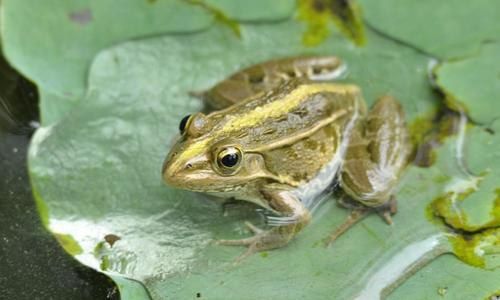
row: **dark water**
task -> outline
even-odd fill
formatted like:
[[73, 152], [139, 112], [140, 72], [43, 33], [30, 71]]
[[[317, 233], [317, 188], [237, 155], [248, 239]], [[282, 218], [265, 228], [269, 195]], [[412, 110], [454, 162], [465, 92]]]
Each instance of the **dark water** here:
[[0, 54], [0, 299], [119, 299], [119, 293], [115, 285], [104, 275], [83, 266], [63, 251], [52, 235], [43, 228], [32, 195], [26, 168], [26, 153], [30, 138], [38, 124], [38, 96], [35, 86], [12, 69]]

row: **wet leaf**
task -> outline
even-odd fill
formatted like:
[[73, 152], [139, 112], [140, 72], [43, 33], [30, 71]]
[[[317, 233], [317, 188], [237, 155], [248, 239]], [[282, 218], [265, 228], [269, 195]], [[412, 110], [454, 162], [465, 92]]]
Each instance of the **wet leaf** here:
[[[221, 24], [196, 34], [159, 37], [129, 42], [104, 51], [95, 60], [90, 71], [89, 88], [83, 102], [58, 124], [44, 127], [37, 131], [30, 150], [30, 170], [34, 187], [47, 208], [49, 229], [57, 233], [71, 235], [84, 251], [77, 258], [85, 264], [144, 282], [154, 299], [199, 297], [217, 299], [238, 292], [239, 299], [272, 298], [297, 298], [320, 299], [335, 297], [343, 300], [357, 296], [376, 297], [410, 265], [442, 248], [451, 249], [442, 225], [429, 220], [426, 212], [431, 201], [440, 196], [451, 181], [437, 166], [425, 169], [410, 167], [397, 194], [400, 209], [391, 228], [374, 215], [363, 220], [328, 249], [322, 248], [322, 241], [347, 215], [346, 211], [335, 206], [332, 198], [322, 206], [311, 224], [286, 248], [252, 256], [236, 267], [232, 266], [233, 259], [244, 250], [210, 244], [214, 238], [236, 238], [248, 235], [243, 226], [243, 220], [259, 221], [253, 208], [242, 208], [224, 218], [221, 206], [202, 195], [173, 189], [164, 185], [160, 174], [162, 162], [183, 115], [200, 110], [202, 105], [187, 92], [203, 90], [243, 67], [270, 59], [301, 54], [337, 54], [346, 62], [347, 70], [342, 81], [359, 84], [369, 104], [386, 92], [400, 99], [410, 122], [435, 110], [438, 104], [427, 80], [428, 57], [371, 32], [367, 33], [367, 46], [359, 49], [339, 34], [330, 35], [325, 42], [314, 48], [304, 46], [300, 40], [306, 26], [294, 20], [270, 25], [241, 25], [241, 40]], [[410, 281], [395, 291], [417, 298], [431, 288], [434, 293], [446, 283], [450, 299], [468, 295], [481, 298], [495, 290], [499, 271], [486, 271], [469, 266], [452, 257], [444, 257], [424, 268], [425, 283]], [[463, 285], [463, 279], [449, 274], [472, 275], [471, 284]], [[119, 236], [111, 248], [104, 238], [110, 235]], [[488, 277], [476, 285], [474, 279]]]
[[466, 1], [458, 0], [439, 1], [425, 0], [418, 1], [408, 0], [383, 0], [379, 1], [363, 0], [358, 0], [363, 9], [365, 18], [370, 25], [391, 37], [409, 44], [440, 59], [463, 58], [477, 53], [482, 43], [488, 41], [497, 39], [500, 35], [500, 27], [498, 23], [500, 16], [500, 2], [493, 0]]
[[[59, 108], [44, 111], [45, 105], [42, 105], [41, 118], [44, 123], [49, 124], [56, 121], [79, 100], [85, 91], [90, 61], [98, 51], [120, 41], [136, 37], [164, 33], [174, 33], [191, 32], [207, 28], [213, 21], [213, 16], [199, 7], [195, 7], [179, 0], [169, 1], [123, 1], [118, 5], [113, 1], [67, 1], [63, 3], [56, 0], [47, 1], [4, 1], [3, 6], [2, 30], [3, 50], [12, 65], [22, 71], [24, 75], [35, 81], [44, 92], [55, 96], [58, 101], [72, 102], [59, 105], [47, 104]], [[52, 101], [52, 97], [47, 100], [42, 98], [42, 101]]]
[[[446, 223], [456, 229], [472, 232], [500, 226], [500, 185], [498, 181], [500, 168], [500, 154], [498, 150], [500, 143], [500, 137], [497, 133], [500, 129], [500, 122], [496, 121], [490, 128], [496, 133], [492, 133], [484, 127], [475, 127], [461, 137], [464, 149], [463, 163], [458, 170], [447, 160], [438, 161], [439, 168], [446, 174], [455, 174], [454, 179], [445, 189], [443, 195], [434, 200], [433, 207], [437, 215], [443, 218]], [[446, 156], [457, 157], [456, 144], [447, 142], [438, 152], [438, 156]]]
[[275, 0], [271, 1], [265, 0], [255, 0], [251, 1], [239, 0], [204, 0], [204, 2], [211, 6], [216, 7], [225, 13], [230, 18], [242, 22], [266, 22], [270, 21], [272, 22], [286, 19], [292, 15], [295, 9], [296, 4], [296, 0]]
[[500, 118], [500, 113], [497, 109], [493, 109], [498, 102], [498, 95], [500, 95], [500, 43], [492, 43], [490, 44], [485, 44], [477, 55], [461, 60], [446, 62], [439, 66], [436, 71], [437, 83], [446, 94], [449, 106], [457, 110], [465, 110], [473, 121], [484, 124], [490, 124], [496, 119]]
[[121, 1], [118, 6], [114, 1], [102, 0], [63, 2], [51, 0], [43, 2], [7, 1], [3, 4], [2, 37], [4, 44], [3, 49], [11, 64], [37, 83], [41, 92], [41, 121], [48, 125], [60, 120], [63, 115], [77, 104], [85, 92], [89, 66], [92, 59], [100, 50], [124, 40], [167, 33], [188, 33], [205, 29], [222, 15], [234, 21], [233, 26], [237, 26], [236, 21], [278, 21], [290, 16], [295, 6], [295, 2], [290, 0], [258, 1], [238, 1], [216, 0], [205, 1], [214, 9], [208, 9], [184, 0], [165, 0]]

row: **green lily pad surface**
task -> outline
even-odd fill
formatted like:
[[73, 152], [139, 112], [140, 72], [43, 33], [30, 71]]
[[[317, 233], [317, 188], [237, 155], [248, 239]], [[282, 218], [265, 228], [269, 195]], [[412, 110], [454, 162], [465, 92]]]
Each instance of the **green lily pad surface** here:
[[128, 39], [170, 33], [186, 33], [207, 29], [216, 19], [214, 12], [224, 10], [228, 18], [244, 21], [276, 21], [289, 17], [293, 11], [295, 3], [289, 0], [263, 1], [238, 1], [216, 0], [207, 1], [207, 5], [197, 5], [195, 1], [171, 0], [147, 0], [141, 1], [129, 0], [117, 2], [108, 0], [76, 1], [27, 1], [22, 0], [2, 2], [2, 29], [3, 51], [11, 63], [29, 78], [37, 83], [41, 93], [41, 123], [48, 125], [57, 121], [77, 103], [85, 94], [90, 62], [99, 50]]
[[498, 39], [500, 35], [500, 27], [498, 23], [500, 16], [500, 3], [495, 0], [482, 0], [470, 1], [454, 0], [442, 1], [422, 0], [418, 1], [410, 0], [381, 0], [377, 1], [365, 0], [359, 0], [368, 23], [378, 30], [397, 40], [401, 41], [440, 59], [462, 58], [477, 53], [482, 43]]
[[[182, 1], [159, 1], [155, 3], [144, 1], [122, 1], [119, 6], [113, 1], [81, 1], [61, 2], [52, 0], [31, 2], [23, 1], [7, 1], [3, 2], [2, 28], [3, 50], [10, 62], [28, 77], [35, 81], [41, 89], [64, 99], [58, 105], [63, 113], [68, 110], [85, 92], [89, 63], [98, 50], [123, 40], [139, 36], [173, 32], [190, 32], [207, 28], [213, 21], [213, 16], [202, 8], [190, 5]], [[42, 105], [42, 120], [48, 124], [57, 120], [57, 115], [46, 115]]]
[[484, 124], [490, 124], [495, 120], [500, 118], [500, 111], [494, 105], [498, 105], [500, 94], [500, 43], [490, 43], [483, 46], [480, 53], [476, 56], [461, 60], [446, 62], [439, 66], [436, 71], [437, 83], [445, 92], [450, 106], [458, 110], [463, 109], [476, 122]]
[[[198, 297], [212, 299], [326, 299], [372, 299], [388, 295], [390, 299], [407, 299], [438, 298], [445, 287], [448, 299], [482, 299], [496, 291], [500, 274], [498, 269], [485, 270], [468, 265], [448, 254], [432, 261], [439, 254], [454, 251], [451, 241], [454, 235], [427, 213], [432, 202], [441, 196], [454, 179], [441, 168], [444, 162], [428, 168], [409, 167], [397, 193], [400, 208], [391, 227], [373, 215], [360, 222], [326, 250], [321, 241], [347, 217], [347, 211], [335, 206], [332, 196], [315, 213], [313, 222], [286, 248], [254, 255], [233, 267], [232, 262], [244, 249], [214, 245], [213, 239], [245, 237], [249, 235], [242, 223], [246, 220], [260, 221], [254, 207], [231, 208], [225, 217], [220, 205], [203, 195], [174, 189], [163, 185], [160, 172], [163, 160], [175, 135], [181, 118], [202, 108], [198, 100], [188, 96], [189, 92], [203, 90], [243, 67], [270, 59], [307, 54], [336, 54], [345, 62], [346, 71], [340, 81], [359, 84], [369, 105], [385, 93], [400, 98], [410, 123], [435, 111], [439, 103], [428, 82], [427, 72], [430, 59], [419, 52], [370, 31], [366, 31], [366, 47], [358, 48], [336, 31], [317, 47], [305, 47], [301, 41], [307, 25], [294, 20], [272, 24], [241, 25], [241, 39], [223, 24], [198, 33], [158, 37], [133, 41], [112, 47], [100, 53], [93, 62], [84, 99], [57, 124], [40, 128], [34, 136], [29, 155], [32, 182], [48, 227], [55, 233], [70, 235], [83, 252], [75, 256], [83, 263], [111, 274], [120, 275], [143, 282], [153, 299], [186, 299]], [[397, 284], [414, 265], [430, 263], [398, 288]], [[439, 155], [438, 159], [447, 159], [449, 155]], [[471, 279], [463, 285], [463, 278]]]
[[271, 1], [265, 0], [255, 0], [251, 1], [239, 0], [206, 0], [205, 3], [212, 7], [220, 9], [228, 18], [243, 22], [271, 22], [278, 21], [289, 18], [294, 12], [296, 5], [296, 0], [275, 0]]
[[[438, 215], [442, 217], [446, 223], [455, 228], [469, 232], [473, 232], [500, 226], [500, 185], [498, 180], [500, 168], [500, 151], [498, 147], [500, 143], [499, 135], [494, 133], [500, 131], [500, 122], [496, 121], [488, 131], [484, 128], [478, 127], [471, 129], [469, 133], [460, 137], [464, 141], [462, 152], [468, 157], [463, 157], [464, 162], [459, 173], [446, 189], [444, 194], [434, 201], [433, 205]], [[447, 155], [456, 156], [456, 144], [448, 143], [439, 150], [439, 155]], [[453, 168], [439, 160], [438, 165], [448, 174], [453, 174]]]

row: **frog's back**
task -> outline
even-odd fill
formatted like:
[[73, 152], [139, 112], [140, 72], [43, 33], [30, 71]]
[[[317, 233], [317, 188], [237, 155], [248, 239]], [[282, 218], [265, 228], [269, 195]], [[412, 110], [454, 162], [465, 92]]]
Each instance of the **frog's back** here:
[[211, 117], [218, 120], [212, 133], [235, 138], [246, 152], [260, 153], [264, 158], [267, 170], [279, 176], [284, 175], [296, 182], [302, 183], [314, 177], [322, 167], [332, 160], [334, 156], [338, 151], [347, 125], [356, 113], [364, 114], [365, 108], [359, 88], [353, 85], [325, 83], [308, 83], [295, 80], [287, 83], [272, 91], [264, 92], [221, 111], [213, 113]]

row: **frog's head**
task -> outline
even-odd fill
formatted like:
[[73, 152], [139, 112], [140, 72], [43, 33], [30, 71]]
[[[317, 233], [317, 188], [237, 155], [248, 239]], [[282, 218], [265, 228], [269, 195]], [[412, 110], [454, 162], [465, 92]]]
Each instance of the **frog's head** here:
[[238, 139], [223, 128], [224, 122], [228, 118], [220, 115], [218, 120], [212, 119], [210, 115], [206, 116], [201, 113], [185, 117], [180, 123], [179, 127], [181, 135], [168, 154], [163, 166], [163, 177], [167, 184], [179, 188], [203, 192], [220, 194], [227, 193], [232, 193], [261, 178], [271, 176], [266, 170], [263, 157], [258, 153], [245, 152], [245, 139]]

